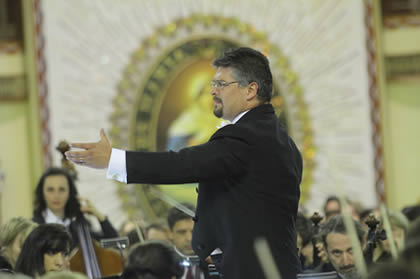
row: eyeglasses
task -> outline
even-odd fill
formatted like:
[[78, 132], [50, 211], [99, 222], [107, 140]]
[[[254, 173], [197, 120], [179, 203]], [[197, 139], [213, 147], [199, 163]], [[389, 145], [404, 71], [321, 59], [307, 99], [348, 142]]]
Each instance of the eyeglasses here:
[[220, 80], [214, 80], [216, 81], [211, 81], [210, 86], [211, 84], [211, 88], [223, 89], [224, 88], [230, 85], [235, 83], [239, 83], [241, 81], [234, 81], [228, 82]]

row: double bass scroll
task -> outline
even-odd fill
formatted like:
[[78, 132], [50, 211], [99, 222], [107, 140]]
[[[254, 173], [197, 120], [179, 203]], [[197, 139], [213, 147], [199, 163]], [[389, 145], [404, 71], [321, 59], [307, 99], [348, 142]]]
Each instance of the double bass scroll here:
[[317, 212], [315, 212], [310, 218], [313, 224], [312, 231], [312, 236], [313, 254], [313, 266], [316, 267], [320, 265], [321, 263], [321, 259], [319, 255], [319, 250], [317, 246], [317, 243], [322, 241], [319, 238], [320, 227], [320, 223], [323, 219], [323, 217]]

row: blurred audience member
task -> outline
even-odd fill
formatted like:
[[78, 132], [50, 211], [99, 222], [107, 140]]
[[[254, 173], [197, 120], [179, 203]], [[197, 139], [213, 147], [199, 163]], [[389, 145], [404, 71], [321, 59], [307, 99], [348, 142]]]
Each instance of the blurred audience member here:
[[[392, 234], [394, 239], [394, 242], [398, 252], [403, 250], [404, 246], [405, 238], [406, 231], [408, 230], [409, 224], [408, 220], [402, 213], [388, 209], [388, 217], [390, 225], [392, 230]], [[389, 241], [389, 237], [388, 239], [378, 242], [376, 247], [374, 251], [374, 262], [379, 263], [386, 262], [392, 259], [391, 254], [391, 250]], [[380, 215], [380, 224], [379, 229], [383, 229], [384, 220]]]
[[328, 221], [333, 216], [341, 214], [341, 204], [339, 199], [335, 196], [329, 196], [326, 201], [324, 205], [324, 212], [326, 221]]
[[[337, 215], [330, 218], [328, 222], [322, 227], [321, 235], [322, 235], [323, 244], [329, 260], [332, 266], [339, 275], [346, 279], [351, 278], [360, 278], [355, 265], [355, 258], [353, 254], [353, 249], [345, 226], [343, 217], [341, 215]], [[364, 232], [362, 227], [358, 222], [354, 220], [357, 236], [362, 246], [363, 246]], [[323, 271], [331, 271], [329, 270], [320, 270]]]
[[400, 256], [400, 260], [405, 262], [414, 268], [420, 271], [420, 264], [419, 266], [420, 260], [420, 218], [417, 218], [410, 226], [407, 232], [406, 237], [405, 247]]
[[118, 232], [120, 236], [128, 236], [128, 235], [131, 231], [136, 229], [135, 221], [127, 220], [122, 223]]
[[55, 224], [41, 224], [31, 232], [26, 239], [23, 245], [16, 264], [16, 271], [27, 275], [33, 277], [41, 276], [51, 271], [61, 271], [68, 270], [69, 266], [69, 258], [68, 258], [72, 241], [71, 236], [67, 230], [63, 225]]
[[405, 207], [402, 209], [402, 213], [407, 217], [410, 222], [412, 222], [418, 218], [420, 217], [420, 205], [412, 205], [414, 206], [409, 206]]
[[0, 278], [3, 279], [33, 279], [33, 278], [23, 274], [15, 273], [0, 273]]
[[[170, 231], [169, 232], [169, 237], [172, 242], [175, 246], [182, 254], [187, 255], [194, 255], [194, 252], [192, 248], [192, 235], [194, 224], [192, 217], [175, 207], [174, 207], [169, 210], [167, 219]], [[195, 208], [191, 204], [183, 203], [182, 205], [189, 209], [193, 212], [195, 212]]]
[[145, 228], [145, 240], [160, 240], [169, 241], [168, 233], [168, 229], [164, 226], [161, 224], [157, 223], [153, 223], [151, 224]]
[[33, 219], [37, 224], [54, 223], [63, 225], [69, 229], [75, 242], [74, 247], [78, 242], [78, 237], [76, 228], [74, 225], [74, 221], [77, 217], [79, 220], [83, 219], [90, 227], [90, 223], [85, 219], [83, 214], [87, 214], [95, 216], [98, 220], [102, 230], [103, 231], [99, 233], [91, 231], [92, 237], [97, 240], [104, 238], [109, 238], [118, 237], [118, 234], [106, 216], [99, 212], [95, 206], [87, 199], [79, 197], [74, 181], [70, 174], [67, 170], [59, 168], [49, 168], [41, 177], [35, 191], [35, 203], [33, 215]]
[[89, 278], [85, 275], [77, 272], [63, 271], [58, 271], [56, 272], [51, 272], [47, 273], [41, 277], [39, 278], [42, 279], [87, 279]]
[[313, 253], [314, 251], [312, 241], [312, 222], [302, 214], [299, 211], [296, 220], [297, 242], [297, 247], [299, 250], [299, 256], [302, 264], [302, 268], [305, 269], [312, 268], [313, 258]]
[[[329, 196], [324, 204], [325, 221], [327, 221], [332, 217], [338, 215], [342, 213], [342, 206], [340, 201], [338, 197], [336, 196]], [[359, 203], [346, 199], [350, 212], [350, 214], [354, 220], [359, 221], [360, 221], [359, 213], [362, 211], [362, 207]]]
[[4, 271], [13, 270], [16, 264], [17, 259], [19, 255], [24, 241], [28, 235], [28, 234], [38, 225], [30, 220], [21, 217], [15, 217], [2, 226], [0, 233], [0, 260], [1, 262], [0, 269]]
[[411, 267], [405, 264], [401, 263], [390, 263], [392, 264], [378, 266], [377, 269], [373, 270], [366, 279], [418, 279], [420, 278], [420, 274]]
[[351, 216], [352, 216], [352, 218], [360, 223], [360, 214], [363, 210], [363, 208], [359, 202], [353, 201], [352, 201], [348, 199], [349, 200], [347, 200]]
[[176, 253], [173, 247], [168, 242], [155, 240], [151, 240], [134, 246], [129, 250], [128, 264], [121, 276], [122, 279], [140, 278], [155, 279], [167, 279], [178, 278], [183, 275], [184, 269], [181, 264], [182, 260]]

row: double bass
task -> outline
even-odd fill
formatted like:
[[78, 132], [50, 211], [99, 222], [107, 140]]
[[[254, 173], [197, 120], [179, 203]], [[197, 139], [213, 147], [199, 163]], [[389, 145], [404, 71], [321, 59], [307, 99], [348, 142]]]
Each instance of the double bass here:
[[76, 228], [79, 241], [79, 249], [73, 256], [70, 261], [70, 270], [80, 272], [86, 274], [88, 278], [92, 279], [96, 278], [100, 278], [118, 275], [123, 271], [123, 263], [121, 255], [115, 250], [107, 248], [103, 248], [90, 236], [90, 227], [85, 218], [78, 218], [75, 222], [75, 228]]

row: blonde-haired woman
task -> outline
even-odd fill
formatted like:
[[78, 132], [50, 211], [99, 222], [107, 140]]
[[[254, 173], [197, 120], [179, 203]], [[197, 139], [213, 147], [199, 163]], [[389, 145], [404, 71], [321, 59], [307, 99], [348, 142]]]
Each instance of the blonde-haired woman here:
[[10, 271], [14, 269], [19, 254], [24, 241], [29, 234], [37, 225], [36, 223], [28, 219], [21, 217], [15, 217], [2, 226], [0, 230], [0, 255], [2, 264], [0, 267], [0, 271]]

